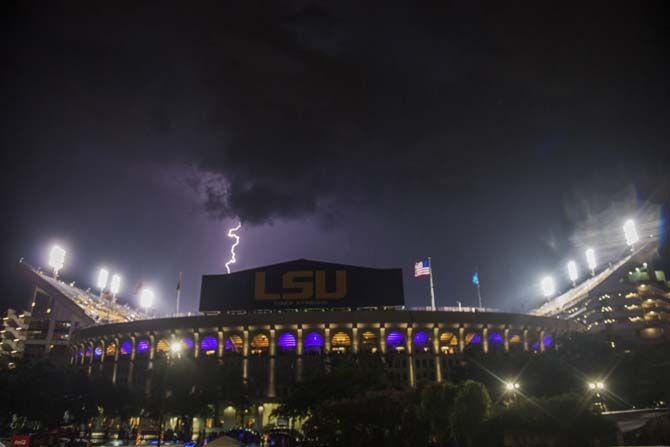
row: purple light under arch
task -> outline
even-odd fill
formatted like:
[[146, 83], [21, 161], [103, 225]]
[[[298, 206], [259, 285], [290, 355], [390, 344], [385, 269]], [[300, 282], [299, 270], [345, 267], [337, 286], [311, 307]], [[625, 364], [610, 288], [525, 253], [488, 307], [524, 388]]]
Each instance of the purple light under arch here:
[[184, 337], [182, 340], [182, 342], [186, 347], [188, 350], [193, 349], [194, 345], [194, 343], [192, 339], [188, 337]]
[[277, 344], [281, 350], [286, 351], [294, 350], [297, 344], [295, 336], [291, 333], [287, 332], [283, 333], [278, 337]]
[[121, 344], [120, 349], [120, 354], [123, 355], [128, 355], [131, 353], [132, 349], [132, 344], [130, 340], [126, 340]]
[[489, 343], [496, 344], [503, 344], [504, 340], [502, 336], [499, 332], [490, 332], [488, 336], [489, 342]]
[[201, 340], [200, 345], [200, 349], [204, 351], [207, 351], [216, 350], [218, 346], [218, 341], [216, 337], [212, 336], [206, 336]]
[[544, 344], [545, 348], [552, 346], [553, 342], [552, 336], [550, 335], [545, 335], [544, 340]]
[[397, 331], [390, 331], [388, 335], [387, 336], [387, 345], [391, 347], [397, 347], [401, 346], [404, 341], [404, 338], [403, 334]]
[[96, 347], [94, 351], [94, 355], [95, 357], [99, 357], [101, 356], [103, 352], [102, 348], [98, 346], [99, 347]]
[[304, 341], [304, 345], [307, 351], [318, 351], [323, 347], [324, 343], [324, 338], [320, 333], [316, 332], [311, 332], [306, 335]]
[[480, 344], [481, 342], [481, 337], [480, 335], [476, 333], [472, 338], [470, 341], [470, 344]]
[[89, 345], [86, 349], [85, 353], [86, 357], [90, 357], [92, 354], [92, 349]]
[[148, 352], [150, 349], [150, 344], [148, 340], [141, 340], [137, 342], [136, 351], [137, 353], [141, 353]]
[[429, 337], [427, 333], [423, 331], [418, 331], [420, 332], [415, 333], [413, 339], [415, 347], [416, 346], [422, 347], [427, 345], [429, 341]]

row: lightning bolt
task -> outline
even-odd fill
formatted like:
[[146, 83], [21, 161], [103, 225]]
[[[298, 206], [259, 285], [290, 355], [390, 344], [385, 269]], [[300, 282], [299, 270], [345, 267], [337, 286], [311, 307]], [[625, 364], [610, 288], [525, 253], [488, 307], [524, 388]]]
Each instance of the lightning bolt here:
[[231, 247], [230, 252], [231, 256], [229, 261], [225, 263], [225, 267], [228, 273], [232, 273], [231, 272], [229, 265], [236, 263], [236, 257], [235, 248], [240, 244], [240, 238], [235, 232], [241, 228], [241, 221], [237, 226], [229, 229], [227, 233], [227, 237], [235, 239], [235, 241]]

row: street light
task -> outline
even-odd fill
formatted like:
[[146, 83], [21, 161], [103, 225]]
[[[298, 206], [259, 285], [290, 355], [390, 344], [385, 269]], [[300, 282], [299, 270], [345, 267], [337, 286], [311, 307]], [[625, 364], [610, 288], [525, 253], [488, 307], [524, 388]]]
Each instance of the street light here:
[[595, 382], [589, 382], [588, 385], [589, 389], [594, 390], [604, 390], [605, 388], [605, 384], [601, 381], [597, 381]]
[[100, 290], [100, 297], [102, 297], [102, 294], [104, 290], [107, 285], [109, 274], [108, 270], [104, 268], [100, 268], [98, 275], [97, 284], [97, 286]]
[[177, 341], [174, 341], [170, 346], [170, 350], [173, 354], [177, 354], [181, 352], [182, 348], [182, 346], [181, 342]]
[[506, 381], [505, 386], [506, 391], [511, 392], [516, 391], [520, 389], [520, 384], [516, 382], [507, 382]]
[[58, 272], [63, 268], [66, 254], [66, 251], [58, 245], [54, 245], [50, 251], [48, 264], [53, 270], [54, 279], [58, 277]]
[[112, 301], [115, 302], [116, 300], [116, 296], [119, 292], [121, 283], [121, 279], [120, 275], [116, 274], [114, 274], [111, 279], [110, 287], [110, 291], [112, 294]]
[[635, 222], [631, 219], [627, 219], [623, 226], [623, 229], [627, 245], [632, 246], [639, 241], [639, 236], [637, 232]]
[[155, 295], [153, 291], [149, 289], [143, 288], [140, 292], [140, 306], [145, 309], [146, 312], [152, 305], [154, 300]]
[[542, 291], [545, 297], [551, 297], [555, 292], [555, 283], [552, 277], [548, 276], [545, 276], [541, 281], [541, 285]]
[[591, 271], [591, 275], [594, 276], [595, 274], [595, 269], [597, 265], [595, 254], [595, 252], [593, 248], [588, 248], [585, 252], [587, 263], [588, 266]]
[[573, 288], [576, 284], [576, 280], [578, 279], [578, 271], [576, 262], [574, 260], [570, 260], [567, 264], [567, 267], [569, 278], [572, 282]]

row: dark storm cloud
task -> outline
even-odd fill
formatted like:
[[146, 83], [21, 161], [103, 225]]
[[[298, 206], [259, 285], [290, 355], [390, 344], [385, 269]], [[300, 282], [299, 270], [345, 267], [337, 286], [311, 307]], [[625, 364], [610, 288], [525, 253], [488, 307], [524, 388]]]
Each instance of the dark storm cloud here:
[[[581, 22], [571, 22], [569, 16], [525, 8], [495, 11], [503, 16], [491, 21], [477, 7], [432, 7], [429, 13], [408, 6], [382, 9], [347, 6], [311, 6], [269, 12], [262, 30], [241, 30], [237, 36], [216, 41], [222, 57], [213, 98], [212, 122], [225, 137], [202, 156], [201, 163], [208, 170], [218, 171], [226, 178], [225, 198], [208, 190], [206, 208], [213, 215], [238, 217], [256, 223], [275, 217], [293, 217], [321, 210], [319, 203], [346, 198], [353, 203], [383, 207], [388, 202], [429, 190], [437, 194], [470, 192], [489, 187], [493, 182], [549, 180], [558, 174], [580, 183], [593, 166], [608, 157], [606, 171], [660, 152], [659, 142], [639, 145], [640, 132], [656, 133], [664, 126], [655, 114], [633, 108], [611, 108], [609, 103], [624, 85], [633, 103], [646, 102], [665, 108], [651, 93], [651, 85], [667, 90], [661, 78], [620, 69], [634, 64], [643, 70], [648, 56], [659, 50], [653, 41], [630, 42], [613, 50], [612, 42], [636, 38], [639, 28], [622, 28], [624, 17], [610, 13], [616, 19], [608, 22], [597, 8], [582, 10]], [[645, 14], [634, 8], [628, 13]]]
[[[294, 1], [286, 2], [120, 2], [100, 4], [85, 2], [10, 3], [4, 18], [2, 139], [7, 157], [3, 189], [11, 196], [12, 257], [22, 256], [41, 234], [72, 235], [85, 251], [103, 253], [113, 248], [135, 262], [138, 272], [159, 261], [168, 272], [202, 261], [203, 253], [190, 253], [188, 235], [200, 234], [197, 212], [263, 229], [263, 223], [296, 220], [345, 233], [324, 255], [348, 246], [340, 260], [399, 265], [432, 253], [444, 284], [466, 283], [454, 293], [465, 296], [469, 269], [479, 264], [487, 287], [506, 297], [518, 294], [509, 279], [528, 270], [528, 258], [550, 266], [561, 261], [582, 212], [570, 214], [570, 204], [581, 200], [603, 207], [609, 194], [633, 183], [642, 200], [668, 201], [667, 187], [658, 187], [668, 168], [668, 68], [663, 16], [655, 3], [618, 2], [552, 5], [502, 2], [384, 2], [383, 6], [353, 1]], [[271, 250], [280, 261], [288, 242], [277, 241]], [[221, 241], [222, 235], [212, 229], [211, 240]], [[219, 263], [197, 268], [220, 270]], [[225, 250], [202, 243], [203, 250]], [[207, 253], [218, 262], [222, 254]]]

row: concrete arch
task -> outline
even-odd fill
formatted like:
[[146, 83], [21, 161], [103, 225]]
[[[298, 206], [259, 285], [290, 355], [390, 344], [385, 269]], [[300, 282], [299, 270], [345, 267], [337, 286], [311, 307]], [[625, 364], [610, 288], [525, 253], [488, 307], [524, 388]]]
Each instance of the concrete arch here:
[[335, 329], [330, 333], [332, 333], [331, 340], [331, 351], [335, 352], [344, 353], [348, 352], [352, 349], [353, 345], [351, 333], [349, 331], [341, 329]]
[[270, 352], [271, 336], [263, 332], [257, 332], [251, 337], [250, 346], [250, 355], [266, 355]]

